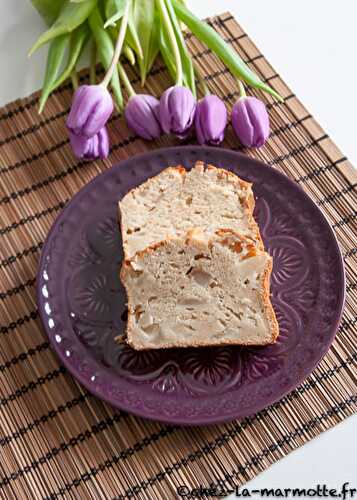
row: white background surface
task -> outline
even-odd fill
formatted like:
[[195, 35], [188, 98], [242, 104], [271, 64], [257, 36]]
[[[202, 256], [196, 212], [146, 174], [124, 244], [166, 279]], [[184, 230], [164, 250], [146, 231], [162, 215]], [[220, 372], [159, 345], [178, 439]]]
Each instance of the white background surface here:
[[[357, 24], [357, 0], [188, 0], [189, 5], [197, 15], [204, 17], [230, 10], [275, 68], [353, 163], [357, 166]], [[248, 484], [249, 488], [273, 487], [280, 488], [303, 487], [313, 487], [318, 483], [324, 483], [331, 487], [338, 487], [348, 481], [357, 488], [356, 456], [357, 446], [357, 416], [350, 418], [277, 463]], [[0, 57], [1, 65], [0, 88], [0, 105], [28, 94], [40, 87], [43, 74], [45, 51], [39, 50], [31, 59], [27, 60], [27, 51], [43, 28], [42, 21], [27, 0], [0, 0]]]

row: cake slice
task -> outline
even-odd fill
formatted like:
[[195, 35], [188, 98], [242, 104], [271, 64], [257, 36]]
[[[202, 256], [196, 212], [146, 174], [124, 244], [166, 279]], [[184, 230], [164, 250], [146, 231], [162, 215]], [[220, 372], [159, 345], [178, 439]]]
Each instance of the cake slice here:
[[125, 258], [130, 259], [139, 251], [143, 250], [151, 245], [170, 237], [184, 235], [190, 228], [199, 227], [207, 234], [213, 233], [218, 229], [224, 227], [238, 232], [243, 235], [251, 238], [263, 250], [263, 245], [257, 225], [253, 217], [254, 199], [251, 184], [244, 181], [231, 172], [211, 166], [205, 168], [203, 162], [199, 162], [188, 172], [182, 167], [169, 167], [137, 188], [130, 191], [119, 203], [123, 245]]
[[173, 236], [138, 252], [129, 260], [124, 261], [121, 272], [121, 279], [127, 291], [128, 306], [127, 342], [136, 350], [178, 347], [223, 345], [228, 344], [251, 345], [266, 345], [274, 342], [278, 334], [278, 326], [269, 296], [269, 282], [272, 265], [272, 259], [269, 254], [258, 248], [253, 239], [241, 235], [229, 229], [219, 229], [209, 235], [200, 229], [194, 229], [181, 236]]

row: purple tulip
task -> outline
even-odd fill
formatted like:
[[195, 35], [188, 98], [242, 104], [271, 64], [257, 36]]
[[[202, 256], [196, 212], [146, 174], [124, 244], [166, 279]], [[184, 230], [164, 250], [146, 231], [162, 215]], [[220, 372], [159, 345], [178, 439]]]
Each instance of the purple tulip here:
[[140, 94], [142, 95], [135, 95], [130, 98], [125, 109], [125, 117], [128, 125], [136, 134], [145, 139], [152, 140], [160, 137], [162, 133], [159, 117], [159, 100], [150, 95]]
[[159, 113], [161, 126], [164, 132], [174, 134], [183, 139], [189, 135], [194, 119], [196, 107], [196, 101], [191, 91], [187, 88], [179, 86], [173, 86], [166, 90], [162, 95], [160, 101]]
[[199, 144], [205, 144], [218, 145], [223, 141], [225, 128], [227, 123], [227, 113], [225, 104], [221, 99], [214, 95], [207, 95], [197, 103], [195, 119], [195, 125], [197, 137]]
[[107, 158], [109, 153], [109, 139], [107, 130], [105, 126], [100, 129], [98, 133], [93, 136], [89, 138], [80, 135], [74, 134], [70, 131], [70, 141], [74, 154], [79, 158], [90, 160]]
[[89, 138], [98, 133], [104, 126], [108, 120], [113, 110], [113, 100], [107, 88], [102, 85], [83, 85], [78, 88], [74, 95], [70, 112], [66, 123], [69, 130], [74, 134], [83, 136]]
[[263, 102], [254, 97], [250, 97], [244, 96], [239, 99], [233, 107], [232, 112], [232, 124], [236, 134], [241, 142], [244, 146], [258, 148], [264, 145], [270, 134], [269, 117], [265, 106]]

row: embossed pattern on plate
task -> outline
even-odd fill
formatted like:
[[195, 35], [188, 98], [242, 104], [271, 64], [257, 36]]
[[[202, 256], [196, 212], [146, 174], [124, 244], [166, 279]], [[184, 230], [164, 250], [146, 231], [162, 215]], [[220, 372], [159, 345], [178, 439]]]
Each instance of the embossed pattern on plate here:
[[[339, 322], [344, 300], [344, 270], [340, 252], [331, 228], [317, 207], [297, 185], [270, 167], [236, 152], [215, 148], [186, 146], [153, 151], [124, 161], [96, 178], [77, 194], [58, 217], [43, 247], [37, 282], [39, 309], [46, 331], [57, 353], [70, 372], [93, 393], [120, 408], [145, 417], [183, 424], [203, 424], [220, 422], [253, 414], [279, 399], [298, 385], [313, 369], [331, 344]], [[126, 321], [126, 296], [118, 277], [122, 255], [117, 215], [117, 201], [129, 190], [169, 165], [183, 164], [188, 169], [199, 159], [230, 170], [252, 183], [256, 201], [256, 215], [265, 245], [274, 260], [271, 284], [272, 299], [280, 327], [280, 335], [276, 344], [267, 347], [247, 348], [234, 347], [179, 349], [137, 352], [127, 346], [115, 344], [114, 337], [123, 333]]]

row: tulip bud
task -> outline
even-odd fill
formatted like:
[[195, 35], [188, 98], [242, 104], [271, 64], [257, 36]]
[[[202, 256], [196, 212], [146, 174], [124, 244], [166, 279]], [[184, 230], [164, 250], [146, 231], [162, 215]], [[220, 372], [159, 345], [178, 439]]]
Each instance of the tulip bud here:
[[129, 127], [139, 136], [145, 139], [152, 140], [160, 137], [162, 133], [159, 117], [159, 100], [152, 96], [143, 94], [139, 95], [133, 95], [128, 102], [125, 111], [125, 117]]
[[202, 145], [205, 144], [218, 145], [223, 141], [225, 128], [227, 123], [227, 113], [225, 105], [221, 99], [214, 95], [207, 95], [197, 103], [195, 119], [195, 125], [198, 143]]
[[71, 133], [89, 138], [98, 133], [104, 126], [108, 120], [113, 110], [113, 103], [111, 95], [105, 86], [101, 85], [83, 85], [78, 88], [74, 95], [70, 112], [66, 124]]
[[70, 141], [74, 154], [79, 158], [90, 160], [107, 158], [109, 153], [109, 139], [107, 130], [105, 126], [97, 133], [93, 136], [89, 138], [80, 135], [74, 134], [70, 131]]
[[196, 105], [196, 101], [192, 93], [188, 88], [179, 86], [173, 86], [166, 90], [162, 95], [160, 101], [159, 113], [161, 126], [165, 133], [172, 133], [182, 139], [186, 138], [188, 136], [194, 120]]
[[244, 146], [258, 148], [264, 145], [270, 134], [269, 117], [265, 106], [263, 102], [254, 97], [250, 97], [244, 96], [239, 99], [233, 107], [232, 112], [232, 124], [236, 134], [241, 142]]

